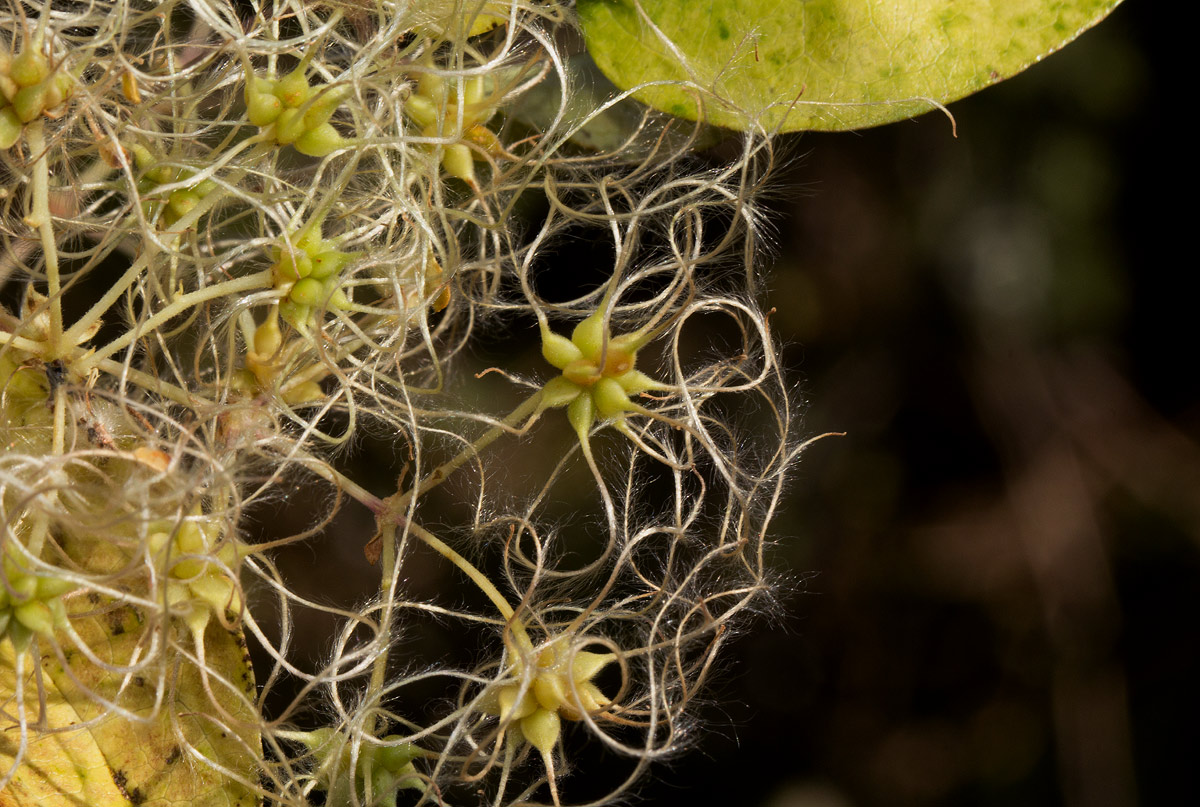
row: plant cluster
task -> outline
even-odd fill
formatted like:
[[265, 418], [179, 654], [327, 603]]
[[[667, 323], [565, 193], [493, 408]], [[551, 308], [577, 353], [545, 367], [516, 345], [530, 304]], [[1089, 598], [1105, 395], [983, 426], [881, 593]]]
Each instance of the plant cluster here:
[[[690, 708], [731, 629], [769, 590], [763, 556], [786, 470], [800, 448], [766, 315], [756, 306], [757, 189], [773, 158], [765, 131], [745, 133], [720, 165], [693, 157], [703, 126], [666, 117], [620, 96], [584, 107], [568, 5], [550, 0], [367, 2], [188, 0], [11, 1], [0, 15], [0, 285], [0, 556], [0, 783], [22, 804], [69, 792], [91, 804], [518, 804], [570, 802], [570, 775], [601, 755], [625, 761], [596, 803], [616, 799], [649, 764], [691, 742]], [[379, 573], [378, 595], [368, 602], [316, 601], [297, 592], [274, 563], [284, 546], [309, 542], [328, 525], [268, 540], [250, 528], [253, 513], [305, 489], [339, 509], [363, 505], [375, 515], [376, 533], [352, 536]], [[455, 375], [456, 355], [485, 326], [539, 334], [545, 363], [537, 373], [499, 366], [513, 391], [510, 405], [463, 406], [476, 380]], [[459, 631], [479, 662], [464, 666], [408, 655], [404, 634], [432, 618]], [[493, 492], [495, 450], [506, 442], [555, 460], [521, 497]], [[349, 473], [346, 458], [361, 434], [385, 435], [397, 448], [389, 491]], [[407, 568], [429, 549], [483, 605], [454, 588], [425, 601], [406, 591]], [[340, 625], [321, 663], [297, 655], [293, 627], [311, 611]], [[555, 252], [568, 239], [587, 239], [612, 260], [592, 284]], [[430, 507], [428, 493], [450, 478], [470, 509], [456, 525]], [[575, 516], [564, 520], [551, 506], [586, 480]], [[267, 661], [252, 670], [247, 642]]]

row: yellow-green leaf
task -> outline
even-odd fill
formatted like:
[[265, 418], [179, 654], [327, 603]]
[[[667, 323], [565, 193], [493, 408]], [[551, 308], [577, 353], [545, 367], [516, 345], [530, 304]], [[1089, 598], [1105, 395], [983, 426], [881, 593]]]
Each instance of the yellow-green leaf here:
[[589, 50], [599, 67], [617, 86], [628, 89], [644, 85], [634, 96], [653, 107], [681, 117], [744, 130], [755, 123], [784, 130], [839, 130], [864, 128], [918, 115], [1014, 75], [1064, 45], [1108, 14], [1121, 0], [738, 0], [578, 0], [577, 8]]
[[[8, 785], [0, 794], [0, 807], [16, 807], [20, 805], [87, 805], [91, 807], [126, 807], [131, 803], [114, 782], [111, 770], [94, 737], [87, 731], [79, 731], [39, 735], [31, 730], [22, 762]], [[48, 726], [61, 727], [79, 723], [83, 719], [50, 681], [46, 681], [45, 721]], [[14, 651], [11, 642], [3, 641], [0, 645], [0, 698], [9, 714], [16, 716]], [[8, 724], [0, 735], [0, 776], [9, 771], [17, 759], [21, 733], [16, 725]], [[26, 656], [25, 675], [27, 720], [32, 723], [39, 717], [35, 683], [31, 680], [29, 658]]]
[[[252, 807], [260, 802], [252, 788], [217, 769], [217, 765], [249, 782], [256, 781], [260, 743], [253, 705], [255, 686], [242, 634], [224, 629], [214, 618], [204, 634], [204, 654], [211, 674], [206, 677], [177, 650], [169, 649], [164, 667], [152, 665], [143, 674], [125, 676], [104, 670], [64, 638], [61, 643], [66, 665], [41, 641], [41, 685], [47, 707], [43, 728], [38, 726], [38, 683], [30, 656], [25, 656], [24, 700], [31, 729], [29, 746], [8, 787], [0, 796], [0, 807], [57, 807], [61, 805], [104, 807], [187, 805], [191, 807]], [[147, 624], [140, 610], [117, 603], [91, 602], [77, 604], [94, 615], [75, 614], [70, 622], [87, 647], [104, 665], [129, 666], [145, 655], [153, 631], [163, 628]], [[0, 699], [8, 715], [15, 715], [15, 668], [11, 642], [0, 644]], [[16, 761], [19, 739], [17, 726], [9, 724], [0, 735], [0, 770], [8, 771]], [[192, 640], [180, 624], [168, 628], [181, 646], [188, 649]], [[125, 720], [103, 704], [105, 699], [139, 718]], [[156, 706], [156, 692], [161, 685], [165, 698]], [[80, 730], [69, 727], [102, 718]]]

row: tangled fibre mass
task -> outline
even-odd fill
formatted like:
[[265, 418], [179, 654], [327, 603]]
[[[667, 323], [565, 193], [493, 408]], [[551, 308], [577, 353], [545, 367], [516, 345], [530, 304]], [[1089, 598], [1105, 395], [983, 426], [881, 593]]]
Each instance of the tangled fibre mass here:
[[[9, 0], [0, 17], [0, 559], [0, 788], [22, 805], [70, 792], [87, 804], [357, 805], [610, 803], [627, 792], [649, 765], [694, 743], [693, 703], [731, 634], [770, 591], [764, 556], [785, 473], [801, 448], [756, 281], [762, 222], [754, 200], [773, 161], [768, 133], [750, 131], [711, 150], [712, 132], [594, 88], [566, 2], [103, 0], [80, 2]], [[334, 531], [378, 584], [369, 600], [301, 591], [277, 559]], [[477, 379], [463, 352], [503, 330], [526, 334], [541, 354]], [[468, 648], [470, 661], [416, 654], [410, 637], [434, 623]], [[323, 512], [296, 535], [266, 533], [262, 522], [302, 498]], [[391, 445], [390, 464], [363, 478], [353, 458], [366, 438]], [[320, 657], [296, 649], [313, 620], [335, 628]], [[572, 798], [572, 774], [599, 765], [606, 789]], [[413, 594], [414, 564], [441, 568], [441, 589]], [[375, 529], [347, 530], [343, 513], [366, 507]], [[562, 258], [564, 244], [588, 243], [594, 266]], [[698, 103], [724, 103], [696, 88]]]

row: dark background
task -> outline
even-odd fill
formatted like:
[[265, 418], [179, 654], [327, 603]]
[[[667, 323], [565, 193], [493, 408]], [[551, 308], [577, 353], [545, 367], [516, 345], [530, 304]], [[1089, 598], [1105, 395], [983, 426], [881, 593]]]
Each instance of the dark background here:
[[1108, 807], [1199, 803], [1200, 712], [1194, 690], [1200, 678], [1200, 410], [1191, 155], [1174, 109], [1183, 97], [1182, 30], [1157, 15], [1163, 5], [1131, 1], [1065, 51], [998, 87], [951, 106], [959, 135], [941, 114], [860, 133], [802, 136], [786, 146], [797, 158], [777, 183], [799, 189], [780, 207], [770, 300], [792, 373], [803, 382], [806, 433], [847, 432], [809, 448], [776, 531], [775, 564], [792, 575], [780, 598], [787, 612], [779, 624], [755, 624], [731, 646], [738, 659], [716, 686], [697, 751], [663, 767], [641, 792], [646, 804], [790, 807], [1025, 805]]

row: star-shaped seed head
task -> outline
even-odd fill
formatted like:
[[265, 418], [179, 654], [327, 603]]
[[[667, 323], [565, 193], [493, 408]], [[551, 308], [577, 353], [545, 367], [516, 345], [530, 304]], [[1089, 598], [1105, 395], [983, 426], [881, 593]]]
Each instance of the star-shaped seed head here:
[[551, 755], [561, 733], [561, 718], [574, 721], [582, 720], [584, 715], [596, 713], [611, 702], [592, 680], [601, 670], [617, 658], [613, 653], [596, 653], [579, 650], [572, 651], [568, 637], [564, 636], [549, 643], [530, 657], [519, 653], [512, 670], [512, 676], [518, 680], [499, 689], [487, 710], [499, 716], [504, 723], [515, 722], [522, 736], [544, 756]]
[[649, 340], [647, 333], [639, 332], [611, 336], [605, 322], [605, 313], [602, 308], [579, 323], [569, 339], [553, 332], [543, 322], [542, 329], [542, 353], [548, 362], [561, 371], [561, 375], [548, 382], [543, 389], [542, 408], [566, 406], [568, 418], [582, 442], [586, 444], [589, 431], [598, 420], [621, 422], [626, 413], [644, 411], [642, 407], [632, 401], [631, 397], [652, 390], [664, 390], [670, 388], [636, 369], [637, 352]]

